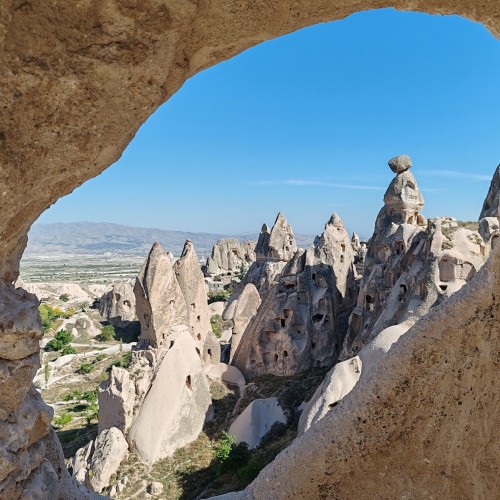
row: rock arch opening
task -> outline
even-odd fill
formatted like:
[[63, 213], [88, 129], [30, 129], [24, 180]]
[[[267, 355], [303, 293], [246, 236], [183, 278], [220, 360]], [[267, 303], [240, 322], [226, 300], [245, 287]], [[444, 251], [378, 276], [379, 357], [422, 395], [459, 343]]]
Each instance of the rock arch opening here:
[[[15, 365], [37, 353], [41, 331], [34, 298], [12, 286], [18, 274], [19, 260], [26, 244], [26, 231], [41, 212], [58, 198], [99, 173], [116, 160], [138, 127], [151, 112], [174, 93], [189, 76], [264, 40], [319, 22], [339, 19], [356, 11], [360, 6], [348, 2], [344, 7], [320, 2], [301, 2], [299, 7], [260, 5], [254, 10], [241, 5], [227, 12], [216, 4], [178, 5], [166, 28], [163, 22], [140, 23], [132, 14], [132, 23], [126, 23], [127, 15], [118, 8], [116, 16], [124, 31], [110, 29], [114, 17], [104, 9], [94, 12], [69, 6], [46, 6], [28, 5], [17, 11], [12, 8], [5, 24], [6, 50], [2, 56], [9, 72], [2, 95], [7, 96], [5, 131], [0, 132], [2, 163], [10, 167], [5, 176], [1, 215], [0, 232], [2, 243], [0, 258], [2, 301], [2, 354]], [[31, 389], [32, 370], [19, 377], [13, 400], [19, 409], [21, 403], [36, 416], [24, 430], [15, 410], [9, 418], [8, 429], [12, 436], [22, 436], [8, 466], [3, 467], [2, 489], [8, 496], [29, 495], [40, 482], [51, 485], [52, 498], [84, 498], [88, 495], [68, 479], [53, 433], [49, 428], [50, 412]], [[428, 1], [421, 10], [432, 13], [456, 13], [484, 23], [495, 34], [500, 35], [500, 20], [493, 4], [462, 6], [463, 10], [457, 13], [449, 2]], [[349, 466], [332, 456], [322, 461], [324, 449], [316, 444], [314, 449], [321, 464], [306, 481], [303, 474], [292, 475], [296, 466], [292, 459], [282, 458], [283, 469], [289, 473], [290, 485], [305, 495], [316, 495], [311, 489], [327, 467], [333, 464], [340, 470]], [[467, 289], [463, 295], [482, 305], [476, 312], [465, 311], [472, 323], [491, 301], [491, 293], [498, 289], [498, 253], [482, 276], [486, 286]], [[394, 473], [394, 488], [403, 492], [394, 458], [398, 450], [396, 443], [388, 457], [379, 459]], [[87, 21], [95, 16], [100, 19], [97, 44], [82, 43], [90, 27]], [[441, 374], [432, 387], [440, 396], [455, 385]], [[420, 344], [417, 329], [414, 348], [424, 356], [430, 348], [439, 353], [440, 343], [428, 348]], [[473, 365], [478, 373], [489, 373], [488, 357]], [[23, 35], [25, 25], [46, 26], [42, 36], [36, 31]], [[416, 471], [416, 464], [409, 463], [414, 468], [417, 487], [425, 483], [425, 473]], [[404, 379], [405, 373], [388, 361], [396, 380]], [[30, 47], [46, 47], [41, 57], [30, 55]], [[478, 335], [485, 329], [476, 322], [475, 331], [470, 329], [463, 334]], [[63, 40], [54, 33], [56, 27], [71, 34]], [[465, 351], [452, 346], [457, 361], [465, 356]], [[147, 17], [154, 19], [161, 13], [144, 7]], [[352, 461], [353, 482], [362, 481]], [[337, 442], [349, 443], [348, 436], [336, 434]], [[336, 487], [347, 494], [349, 485], [342, 483]], [[494, 478], [485, 477], [486, 488], [494, 484]], [[26, 124], [27, 111], [34, 116], [33, 123]], [[470, 492], [471, 486], [460, 483], [461, 491]], [[306, 438], [303, 447], [296, 445], [296, 451], [305, 454]], [[68, 157], [73, 159], [75, 168], [67, 169]], [[12, 386], [12, 377], [10, 373], [3, 385]], [[444, 489], [438, 479], [434, 479], [437, 491]], [[374, 433], [378, 430], [377, 423], [368, 421]], [[417, 380], [414, 390], [425, 389]], [[389, 407], [398, 408], [398, 402], [390, 401]], [[370, 2], [364, 8], [381, 6]], [[356, 431], [352, 422], [346, 430]], [[192, 386], [188, 375], [185, 386]], [[456, 464], [461, 458], [453, 455]], [[24, 196], [27, 188], [31, 196]]]

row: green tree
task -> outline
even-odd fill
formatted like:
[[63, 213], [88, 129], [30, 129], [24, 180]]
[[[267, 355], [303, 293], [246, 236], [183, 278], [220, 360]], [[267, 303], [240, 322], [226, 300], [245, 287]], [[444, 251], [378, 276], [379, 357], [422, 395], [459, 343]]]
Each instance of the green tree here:
[[69, 295], [67, 293], [63, 293], [63, 294], [59, 296], [59, 300], [63, 301], [64, 302], [68, 302], [70, 299]]
[[113, 325], [106, 325], [102, 327], [100, 335], [96, 338], [100, 341], [104, 341], [102, 342], [113, 340], [115, 337], [115, 330]]

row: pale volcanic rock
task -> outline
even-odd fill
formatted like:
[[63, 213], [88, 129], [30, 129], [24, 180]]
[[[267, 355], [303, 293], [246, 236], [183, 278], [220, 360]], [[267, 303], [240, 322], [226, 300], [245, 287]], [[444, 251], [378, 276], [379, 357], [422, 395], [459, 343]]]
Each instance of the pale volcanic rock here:
[[137, 314], [141, 327], [139, 342], [140, 347], [152, 346], [154, 348], [161, 348], [172, 326], [188, 323], [188, 313], [185, 300], [173, 269], [171, 259], [159, 243], [155, 243], [139, 273], [135, 283], [134, 290]]
[[279, 282], [271, 287], [253, 319], [248, 325], [233, 354], [232, 363], [250, 380], [259, 374], [292, 375], [317, 366], [332, 366], [337, 360], [348, 325], [348, 318], [355, 303], [356, 289], [354, 263], [354, 254], [349, 237], [339, 216], [334, 213], [327, 223], [323, 234], [306, 253], [298, 251], [286, 265], [279, 278]]
[[481, 219], [485, 217], [493, 217], [500, 218], [500, 164], [495, 171], [492, 180], [485, 200], [479, 218]]
[[391, 169], [394, 173], [399, 174], [404, 172], [408, 170], [412, 167], [412, 162], [409, 156], [405, 155], [401, 155], [393, 158], [389, 160], [388, 164]]
[[248, 325], [256, 314], [261, 303], [261, 299], [257, 290], [253, 284], [249, 282], [243, 289], [236, 302], [233, 318], [233, 325], [231, 341], [231, 353], [230, 360], [231, 360]]
[[263, 299], [272, 285], [276, 283], [279, 276], [286, 264], [293, 256], [297, 248], [292, 229], [283, 214], [279, 212], [272, 230], [265, 223], [262, 227], [255, 250], [257, 260], [250, 266], [243, 280], [236, 288], [231, 296], [228, 300], [223, 315], [223, 319], [233, 319], [234, 313], [236, 306], [235, 302], [239, 297], [245, 286], [250, 283], [254, 285]]
[[191, 334], [197, 345], [202, 351], [202, 355], [205, 362], [211, 362], [218, 363], [220, 360], [220, 349], [217, 340], [213, 334], [210, 322], [210, 312], [208, 306], [208, 300], [204, 277], [199, 265], [199, 261], [191, 241], [187, 239], [181, 256], [174, 265], [174, 272], [185, 301], [188, 314], [188, 324], [191, 329]]
[[112, 289], [101, 297], [99, 305], [99, 313], [111, 324], [120, 328], [127, 328], [132, 323], [137, 321], [136, 308], [136, 301], [133, 288], [129, 283], [120, 283], [113, 285]]
[[[2, 280], [0, 284], [0, 351], [3, 359], [22, 359], [38, 350], [39, 320], [26, 310], [26, 301], [4, 289], [16, 279], [29, 228], [46, 208], [116, 161], [144, 121], [194, 74], [262, 42], [314, 24], [342, 19], [358, 11], [381, 7], [380, 2], [299, 2], [292, 8], [283, 2], [260, 3], [257, 8], [249, 8], [249, 3], [192, 2], [148, 3], [134, 10], [96, 3], [30, 2], [19, 5], [12, 2], [2, 4], [0, 35], [5, 42], [1, 55], [3, 100], [0, 156], [4, 171], [0, 204], [0, 263]], [[385, 359], [375, 382], [356, 392], [360, 409], [337, 425], [332, 421], [321, 423], [317, 433], [278, 457], [243, 495], [265, 498], [287, 497], [316, 498], [319, 488], [348, 499], [364, 493], [381, 497], [420, 496], [487, 498], [498, 489], [497, 463], [498, 392], [491, 383], [496, 366], [490, 353], [498, 351], [498, 327], [491, 315], [498, 312], [498, 257], [493, 251], [493, 264], [477, 279], [478, 285], [466, 285], [450, 309], [437, 318], [431, 310], [431, 319], [400, 349]], [[457, 14], [482, 24], [495, 36], [500, 37], [500, 21], [497, 2], [427, 0], [417, 3], [395, 2], [392, 7], [443, 15]], [[13, 473], [0, 486], [3, 497], [15, 498], [22, 494], [31, 472], [39, 477], [44, 457], [50, 453], [45, 437], [5, 460], [23, 464], [22, 473]], [[50, 491], [52, 498], [77, 500], [90, 497], [83, 489], [65, 487], [63, 460], [52, 466], [59, 476], [59, 487]], [[431, 399], [445, 409], [447, 419], [428, 405]], [[410, 378], [405, 401], [395, 396]], [[474, 389], [465, 393], [464, 376]], [[412, 415], [412, 423], [393, 415]], [[450, 481], [450, 471], [466, 470], [468, 474], [454, 474]], [[48, 485], [53, 473], [44, 466]], [[448, 363], [442, 366], [435, 362], [445, 356]], [[53, 446], [62, 450], [54, 437]], [[437, 336], [429, 343], [430, 332]]]
[[128, 456], [128, 445], [123, 433], [118, 429], [113, 427], [104, 431], [97, 436], [94, 445], [94, 449], [91, 461], [87, 475], [86, 482], [94, 491], [101, 492], [105, 487], [109, 486], [111, 477], [118, 469], [121, 463]]
[[206, 272], [210, 275], [217, 275], [231, 273], [237, 273], [243, 268], [248, 268], [256, 259], [255, 251], [256, 241], [250, 241], [241, 242], [234, 238], [226, 238], [218, 241], [213, 247], [211, 255], [207, 258], [206, 265]]
[[201, 431], [211, 403], [210, 391], [202, 362], [196, 350], [196, 343], [190, 334], [185, 330], [180, 332], [160, 362], [150, 388], [133, 422], [127, 438], [132, 447], [148, 465], [160, 459], [172, 455], [176, 449], [186, 445], [196, 439]]
[[264, 244], [260, 249], [260, 253], [257, 258], [260, 259], [286, 261], [290, 260], [297, 250], [297, 247], [291, 226], [288, 223], [284, 215], [280, 212], [277, 217], [271, 231], [270, 232], [267, 247]]
[[301, 414], [298, 425], [298, 435], [300, 436], [324, 416], [332, 408], [353, 389], [360, 379], [366, 378], [370, 372], [378, 363], [391, 347], [414, 323], [408, 322], [389, 327], [381, 332], [353, 358], [337, 363], [329, 372], [310, 400], [306, 404]]
[[238, 386], [241, 394], [246, 384], [245, 379], [243, 375], [236, 367], [223, 363], [219, 363], [217, 364], [213, 364], [206, 367], [205, 372], [208, 377], [213, 380], [220, 380], [226, 383]]
[[129, 372], [126, 369], [113, 366], [108, 380], [99, 384], [98, 397], [99, 408], [98, 423], [98, 432], [100, 433], [106, 429], [113, 427], [117, 428], [125, 434], [128, 429], [132, 420], [135, 397], [135, 390], [134, 383], [130, 378]]
[[247, 442], [249, 449], [254, 449], [260, 442], [262, 438], [271, 428], [274, 423], [286, 423], [286, 417], [276, 397], [264, 399], [256, 399], [250, 403], [231, 425], [228, 431], [235, 439], [238, 442]]
[[459, 225], [455, 219], [447, 217], [428, 220], [426, 228], [421, 226], [424, 220], [419, 211], [422, 207], [423, 199], [414, 180], [408, 177], [409, 172], [402, 172], [392, 181], [384, 198], [385, 205], [378, 215], [365, 263], [357, 305], [352, 314], [342, 353], [343, 359], [351, 357], [384, 330], [394, 325], [414, 322], [429, 312], [431, 308], [450, 297], [474, 276], [485, 262], [488, 253], [483, 240], [477, 231]]
[[500, 166], [498, 166], [494, 174], [485, 200], [479, 217], [479, 231], [484, 240], [488, 243], [488, 251], [500, 243]]

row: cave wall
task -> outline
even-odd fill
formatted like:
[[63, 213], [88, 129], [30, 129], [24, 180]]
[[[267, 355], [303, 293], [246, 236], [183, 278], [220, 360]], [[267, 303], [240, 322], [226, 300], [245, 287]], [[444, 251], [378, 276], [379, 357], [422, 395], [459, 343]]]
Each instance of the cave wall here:
[[[482, 23], [496, 36], [500, 38], [500, 5], [494, 0], [414, 0], [386, 1], [322, 0], [270, 1], [264, 0], [151, 0], [147, 2], [132, 0], [82, 0], [78, 2], [3, 0], [0, 5], [0, 383], [0, 493], [13, 499], [26, 498], [42, 483], [41, 498], [86, 498], [88, 494], [69, 480], [49, 423], [53, 414], [30, 384], [39, 365], [38, 342], [42, 335], [35, 297], [13, 287], [29, 228], [46, 208], [117, 160], [141, 124], [191, 76], [256, 44], [316, 23], [341, 19], [360, 10], [388, 7], [439, 14], [457, 14]], [[324, 454], [312, 457], [308, 469], [325, 471], [322, 477], [337, 476], [335, 469], [343, 459], [334, 439], [324, 441]], [[364, 443], [377, 435], [373, 427], [360, 425], [352, 453], [362, 454]], [[284, 478], [300, 463], [303, 457], [287, 454], [275, 463]], [[493, 281], [484, 287], [480, 312], [498, 306]], [[450, 404], [446, 396], [454, 385], [436, 379], [433, 391], [446, 407]], [[492, 378], [491, 365], [485, 362], [471, 365], [476, 378], [485, 382]], [[372, 462], [372, 476], [386, 473], [387, 455], [383, 454]], [[379, 483], [362, 477], [356, 483], [367, 491], [377, 491]], [[388, 410], [398, 411], [397, 393], [389, 393], [385, 399]], [[404, 436], [416, 433], [403, 417], [396, 428]], [[411, 379], [425, 383], [433, 371], [414, 371]], [[303, 481], [318, 486], [321, 482], [320, 475], [301, 475]], [[487, 433], [477, 431], [476, 452], [486, 443]], [[437, 425], [436, 414], [429, 412], [424, 418], [425, 426]], [[466, 329], [455, 329], [455, 343], [465, 342]], [[403, 384], [403, 373], [391, 365], [393, 379]], [[432, 343], [419, 345], [423, 357], [431, 355]], [[456, 430], [445, 420], [439, 425], [452, 436]], [[466, 351], [456, 351], [457, 359], [467, 362]], [[327, 468], [312, 466], [320, 458], [326, 460]], [[488, 406], [498, 409], [498, 399], [492, 398]], [[321, 496], [320, 490], [309, 490], [312, 498]], [[479, 322], [476, 329], [480, 335], [486, 326]], [[440, 477], [445, 481], [449, 472], [445, 471]], [[489, 272], [498, 273], [496, 263]], [[499, 333], [492, 325], [489, 333]], [[316, 432], [325, 431], [326, 422]]]

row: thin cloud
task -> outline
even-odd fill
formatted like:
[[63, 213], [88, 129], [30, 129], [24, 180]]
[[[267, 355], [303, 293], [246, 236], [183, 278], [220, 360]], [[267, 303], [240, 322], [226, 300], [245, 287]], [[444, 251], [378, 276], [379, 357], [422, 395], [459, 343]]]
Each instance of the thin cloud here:
[[312, 180], [300, 179], [289, 179], [285, 180], [268, 180], [258, 181], [254, 184], [263, 185], [274, 185], [297, 186], [299, 187], [304, 186], [312, 186], [329, 187], [346, 189], [359, 190], [385, 190], [386, 188], [378, 186], [371, 186], [355, 184], [348, 184], [336, 183], [325, 181]]
[[491, 181], [492, 176], [487, 175], [456, 171], [452, 170], [441, 170], [438, 169], [434, 170], [418, 170], [417, 175], [421, 175], [441, 177], [461, 179], [479, 182], [487, 182]]

